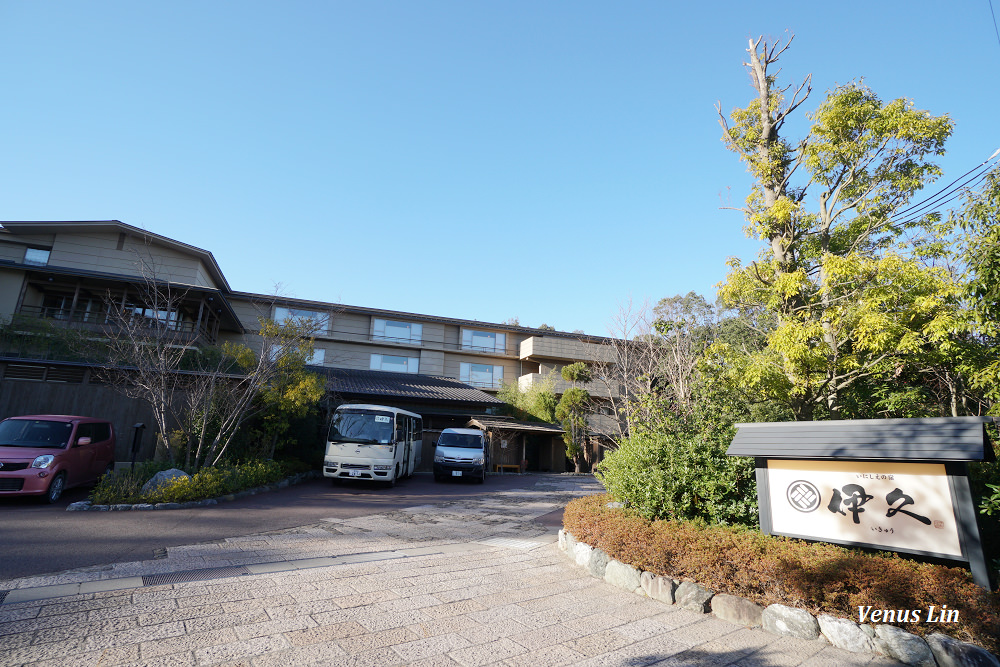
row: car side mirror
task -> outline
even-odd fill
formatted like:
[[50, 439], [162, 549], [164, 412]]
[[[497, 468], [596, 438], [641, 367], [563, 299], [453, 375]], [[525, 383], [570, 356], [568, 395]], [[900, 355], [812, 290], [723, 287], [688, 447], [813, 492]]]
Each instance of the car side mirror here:
[[77, 439], [75, 446], [83, 446], [90, 445], [93, 440], [89, 437], [85, 436]]

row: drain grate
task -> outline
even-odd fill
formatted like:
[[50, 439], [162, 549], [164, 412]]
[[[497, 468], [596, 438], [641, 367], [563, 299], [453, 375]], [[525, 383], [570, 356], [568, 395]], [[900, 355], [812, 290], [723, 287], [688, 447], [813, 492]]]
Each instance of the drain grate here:
[[249, 570], [244, 566], [224, 566], [226, 567], [206, 568], [202, 569], [142, 576], [143, 586], [151, 586], [208, 580], [245, 575], [250, 575]]
[[8, 590], [0, 590], [0, 603], [1, 605], [4, 601], [6, 597], [9, 592]]

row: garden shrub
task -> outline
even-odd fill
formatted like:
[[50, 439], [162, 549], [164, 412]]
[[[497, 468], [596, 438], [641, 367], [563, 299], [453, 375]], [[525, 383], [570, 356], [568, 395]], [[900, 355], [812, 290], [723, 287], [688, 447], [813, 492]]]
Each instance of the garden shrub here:
[[143, 463], [137, 463], [134, 468], [124, 468], [117, 470], [110, 474], [102, 476], [88, 497], [93, 504], [101, 505], [120, 504], [131, 504], [143, 502], [140, 488], [158, 472], [174, 467], [169, 461], [148, 461]]
[[732, 428], [718, 431], [654, 431], [642, 429], [623, 439], [595, 468], [595, 474], [613, 497], [648, 519], [702, 519], [712, 523], [757, 526], [757, 497], [753, 459], [745, 457], [730, 457], [725, 454], [733, 435]]
[[138, 465], [135, 471], [124, 469], [102, 479], [89, 496], [93, 504], [145, 503], [184, 502], [222, 496], [275, 482], [288, 475], [285, 464], [274, 461], [255, 461], [241, 464], [204, 467], [188, 478], [177, 478], [144, 495], [140, 489], [156, 472], [171, 468], [170, 464], [161, 462]]
[[742, 526], [711, 526], [702, 521], [648, 520], [634, 511], [608, 508], [609, 495], [599, 495], [576, 499], [567, 506], [564, 515], [564, 528], [583, 542], [602, 549], [613, 558], [646, 571], [673, 578], [693, 580], [717, 592], [742, 596], [762, 605], [778, 603], [857, 620], [859, 606], [871, 605], [873, 609], [927, 609], [931, 604], [960, 610], [960, 622], [954, 625], [932, 624], [898, 624], [914, 633], [946, 632], [996, 652], [1000, 647], [1000, 592], [987, 592], [974, 584], [967, 570], [918, 562], [891, 553], [874, 554], [823, 543], [809, 543], [788, 538], [767, 536]]

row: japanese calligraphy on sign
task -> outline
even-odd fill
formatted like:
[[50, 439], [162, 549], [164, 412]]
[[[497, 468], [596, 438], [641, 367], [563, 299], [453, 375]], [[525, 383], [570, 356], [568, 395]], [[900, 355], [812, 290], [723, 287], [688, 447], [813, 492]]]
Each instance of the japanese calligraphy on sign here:
[[767, 471], [771, 510], [771, 528], [774, 533], [835, 542], [865, 544], [899, 550], [957, 556], [962, 555], [958, 529], [947, 475], [944, 464], [768, 459]]

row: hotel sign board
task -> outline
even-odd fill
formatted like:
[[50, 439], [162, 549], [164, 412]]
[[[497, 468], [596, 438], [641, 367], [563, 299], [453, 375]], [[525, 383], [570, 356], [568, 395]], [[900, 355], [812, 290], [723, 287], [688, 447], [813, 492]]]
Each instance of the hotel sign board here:
[[959, 418], [742, 424], [727, 454], [754, 456], [756, 462], [759, 510], [762, 533], [953, 560], [969, 565], [976, 583], [990, 590], [991, 582], [983, 557], [975, 510], [969, 493], [966, 460], [993, 460], [993, 452], [983, 426], [990, 418]]

